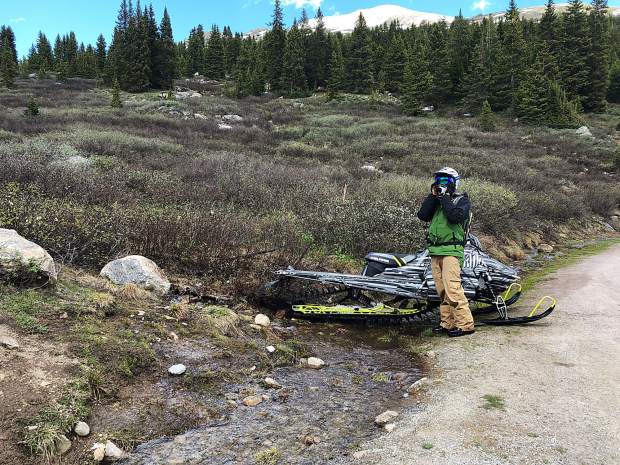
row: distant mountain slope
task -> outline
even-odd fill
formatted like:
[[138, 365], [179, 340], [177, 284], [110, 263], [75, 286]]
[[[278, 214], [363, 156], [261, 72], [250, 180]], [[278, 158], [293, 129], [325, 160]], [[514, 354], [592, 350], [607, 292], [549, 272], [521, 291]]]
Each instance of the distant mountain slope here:
[[[385, 4], [370, 8], [357, 10], [350, 13], [323, 17], [326, 29], [332, 32], [351, 33], [361, 12], [363, 14], [369, 27], [374, 27], [398, 21], [402, 27], [407, 28], [413, 25], [417, 26], [423, 23], [435, 23], [444, 20], [449, 23], [453, 21], [454, 17], [436, 13], [422, 12], [391, 4]], [[540, 19], [545, 11], [545, 6], [537, 6], [520, 9], [522, 17], [529, 19]], [[267, 29], [259, 28], [245, 34], [254, 37], [262, 37]], [[620, 7], [608, 7], [613, 16], [620, 16]], [[569, 4], [557, 4], [556, 10], [563, 13]], [[469, 19], [480, 22], [488, 14], [475, 16]], [[504, 15], [504, 11], [500, 12], [490, 13], [497, 20]], [[309, 27], [314, 28], [317, 20], [312, 19], [309, 23]]]

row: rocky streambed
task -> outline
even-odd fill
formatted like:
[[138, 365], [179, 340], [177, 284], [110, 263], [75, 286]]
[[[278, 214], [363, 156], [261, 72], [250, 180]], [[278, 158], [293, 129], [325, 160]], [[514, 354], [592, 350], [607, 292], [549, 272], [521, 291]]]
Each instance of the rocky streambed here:
[[[212, 401], [221, 407], [219, 417], [181, 435], [153, 440], [141, 445], [122, 463], [126, 465], [177, 464], [325, 464], [355, 452], [360, 443], [376, 435], [388, 433], [374, 423], [375, 417], [386, 410], [398, 410], [415, 407], [417, 399], [407, 394], [408, 387], [423, 376], [422, 359], [404, 347], [418, 337], [405, 330], [397, 331], [384, 328], [370, 330], [356, 326], [329, 325], [295, 321], [287, 330], [312, 347], [312, 352], [327, 363], [321, 368], [315, 370], [302, 362], [291, 366], [277, 367], [237, 384], [228, 382]], [[199, 360], [201, 351], [210, 348], [197, 346], [183, 348], [187, 355]], [[233, 357], [229, 363], [234, 366], [235, 361]], [[207, 391], [204, 396], [215, 396]]]

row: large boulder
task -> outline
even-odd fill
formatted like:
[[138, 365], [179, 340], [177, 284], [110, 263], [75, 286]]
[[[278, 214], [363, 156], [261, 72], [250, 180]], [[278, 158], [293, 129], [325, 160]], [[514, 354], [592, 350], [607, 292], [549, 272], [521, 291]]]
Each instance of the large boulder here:
[[57, 271], [53, 260], [47, 251], [38, 245], [22, 237], [14, 230], [0, 228], [0, 277], [4, 277], [24, 283], [39, 283], [47, 281], [53, 285], [57, 279]]
[[136, 255], [132, 255], [110, 262], [101, 270], [100, 275], [107, 278], [113, 283], [118, 285], [133, 284], [139, 287], [156, 293], [160, 295], [166, 294], [170, 289], [170, 283], [159, 267], [151, 260], [145, 257]]

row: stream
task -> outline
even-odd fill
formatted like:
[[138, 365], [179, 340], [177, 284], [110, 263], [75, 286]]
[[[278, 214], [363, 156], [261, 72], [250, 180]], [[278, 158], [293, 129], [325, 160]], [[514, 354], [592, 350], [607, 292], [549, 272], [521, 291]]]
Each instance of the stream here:
[[[269, 375], [282, 385], [282, 389], [268, 389], [257, 379], [252, 388], [256, 395], [265, 395], [265, 401], [254, 407], [247, 407], [239, 402], [248, 388], [247, 383], [227, 386], [228, 392], [220, 402], [229, 404], [218, 420], [175, 437], [161, 438], [142, 444], [122, 463], [126, 465], [181, 464], [207, 464], [211, 465], [254, 464], [264, 465], [277, 464], [302, 465], [335, 463], [341, 457], [355, 452], [361, 443], [377, 435], [388, 434], [374, 424], [374, 417], [388, 409], [401, 411], [405, 408], [415, 408], [416, 400], [404, 394], [409, 386], [424, 375], [420, 357], [405, 353], [402, 343], [419, 334], [420, 328], [379, 328], [369, 329], [359, 326], [314, 323], [294, 321], [297, 337], [312, 347], [314, 353], [326, 362], [326, 366], [319, 370], [294, 366], [275, 368]], [[237, 401], [237, 408], [230, 408], [231, 401]]]

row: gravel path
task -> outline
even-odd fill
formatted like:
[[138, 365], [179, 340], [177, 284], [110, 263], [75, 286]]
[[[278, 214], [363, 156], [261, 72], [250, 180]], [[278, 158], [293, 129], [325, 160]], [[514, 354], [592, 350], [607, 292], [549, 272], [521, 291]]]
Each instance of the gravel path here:
[[[552, 316], [536, 325], [519, 328], [481, 328], [473, 337], [441, 341], [437, 346], [437, 369], [432, 377], [435, 382], [427, 389], [421, 412], [402, 412], [393, 432], [365, 444], [347, 463], [382, 465], [477, 465], [506, 464], [601, 465], [620, 464], [620, 247], [616, 246], [606, 252], [559, 271], [529, 295], [528, 304], [537, 296], [549, 294], [558, 297], [558, 308]], [[484, 408], [486, 395], [501, 396], [505, 408]]]

